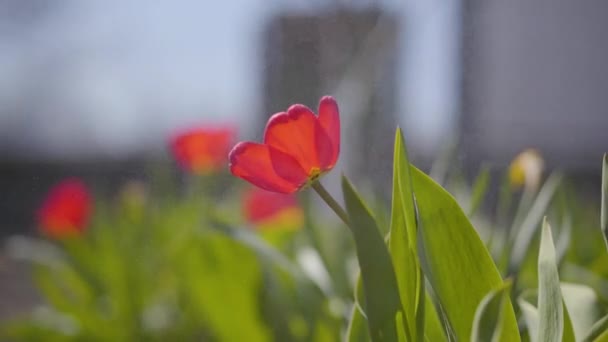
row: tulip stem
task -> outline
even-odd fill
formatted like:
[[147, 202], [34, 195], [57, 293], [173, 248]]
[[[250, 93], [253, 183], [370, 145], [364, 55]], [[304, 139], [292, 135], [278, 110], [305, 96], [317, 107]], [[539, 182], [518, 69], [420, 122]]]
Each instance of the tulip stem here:
[[315, 181], [311, 186], [317, 193], [326, 203], [337, 215], [347, 226], [350, 226], [348, 216], [346, 212], [342, 207], [329, 193], [319, 181]]

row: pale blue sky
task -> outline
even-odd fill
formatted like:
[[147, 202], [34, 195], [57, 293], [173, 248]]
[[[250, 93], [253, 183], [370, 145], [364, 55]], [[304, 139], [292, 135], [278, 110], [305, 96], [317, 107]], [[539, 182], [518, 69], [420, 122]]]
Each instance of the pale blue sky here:
[[[66, 1], [64, 6], [24, 26], [0, 23], [0, 143], [25, 144], [42, 154], [59, 157], [85, 154], [92, 150], [96, 153], [112, 155], [154, 147], [162, 147], [167, 133], [193, 122], [239, 121], [248, 124], [261, 108], [260, 53], [264, 24], [273, 14], [286, 10], [314, 11], [329, 2], [248, 0], [212, 2], [192, 1], [167, 2], [98, 0], [94, 1]], [[401, 121], [410, 135], [410, 141], [432, 152], [442, 137], [449, 133], [457, 106], [456, 85], [458, 73], [458, 0], [379, 1], [403, 18], [402, 51], [403, 62], [398, 74]], [[355, 6], [366, 6], [373, 1], [351, 1]], [[32, 93], [38, 94], [36, 103], [31, 103]]]

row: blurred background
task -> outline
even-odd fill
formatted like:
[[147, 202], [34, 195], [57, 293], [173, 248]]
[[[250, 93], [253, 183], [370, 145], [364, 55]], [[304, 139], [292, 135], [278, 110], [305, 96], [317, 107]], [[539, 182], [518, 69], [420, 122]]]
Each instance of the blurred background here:
[[[98, 192], [109, 194], [123, 181], [145, 177], [145, 169], [151, 165], [172, 165], [167, 151], [167, 139], [175, 132], [195, 124], [235, 124], [242, 139], [260, 140], [267, 116], [300, 102], [314, 109], [321, 95], [332, 94], [341, 106], [343, 152], [338, 167], [383, 195], [389, 197], [393, 136], [396, 125], [403, 127], [413, 161], [426, 169], [445, 151], [456, 151], [454, 157], [473, 171], [484, 161], [503, 168], [523, 148], [534, 147], [541, 151], [550, 169], [559, 168], [596, 190], [600, 177], [600, 158], [608, 147], [608, 40], [608, 3], [604, 1], [490, 1], [472, 0], [332, 1], [264, 0], [150, 2], [146, 1], [0, 0], [0, 236], [34, 231], [33, 213], [49, 186], [65, 176], [80, 176], [90, 182]], [[37, 301], [22, 269], [0, 253], [0, 319]], [[338, 170], [327, 177], [327, 188], [337, 190]]]

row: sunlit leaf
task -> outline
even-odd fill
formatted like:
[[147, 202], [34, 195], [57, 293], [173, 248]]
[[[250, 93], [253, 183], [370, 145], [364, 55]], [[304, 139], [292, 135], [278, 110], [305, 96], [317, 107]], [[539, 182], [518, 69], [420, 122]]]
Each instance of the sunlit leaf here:
[[493, 290], [485, 296], [477, 308], [474, 320], [471, 341], [474, 342], [487, 342], [500, 341], [503, 320], [502, 317], [507, 309], [506, 305], [511, 287], [511, 282], [504, 282], [506, 283], [497, 290]]
[[607, 248], [608, 248], [608, 154], [604, 154], [602, 168], [602, 177], [601, 200], [601, 229], [603, 233]]
[[510, 273], [516, 270], [523, 261], [527, 253], [543, 217], [560, 184], [563, 177], [560, 173], [553, 173], [546, 181], [540, 190], [530, 209], [520, 225], [514, 229], [516, 233], [513, 244], [509, 266]]
[[346, 177], [342, 176], [342, 187], [352, 233], [354, 237], [361, 274], [365, 300], [365, 312], [369, 326], [370, 337], [374, 341], [397, 341], [397, 330], [395, 324], [395, 317], [402, 308], [392, 261], [386, 245], [373, 217]]
[[539, 331], [539, 316], [538, 309], [532, 304], [528, 302], [524, 299], [520, 297], [518, 300], [518, 304], [522, 314], [528, 333], [529, 338], [531, 342], [535, 342], [538, 341]]
[[421, 341], [424, 336], [424, 285], [424, 280], [418, 260], [417, 251], [416, 222], [414, 202], [411, 183], [410, 166], [406, 149], [401, 130], [397, 129], [395, 137], [393, 173], [393, 183], [391, 225], [389, 239], [389, 246], [395, 270], [407, 326], [405, 334], [414, 341]]
[[572, 324], [577, 341], [581, 341], [593, 325], [601, 316], [601, 311], [599, 299], [593, 289], [585, 285], [566, 283], [561, 282], [561, 287], [562, 295], [572, 322]]
[[[464, 213], [451, 195], [421, 171], [412, 166], [412, 181], [421, 225], [418, 232], [421, 243], [420, 258], [426, 275], [437, 297], [458, 340], [465, 341], [470, 340], [475, 313], [478, 305], [489, 292], [502, 286], [503, 281], [488, 251]], [[518, 328], [510, 299], [506, 304], [507, 310], [503, 318], [501, 340], [510, 341], [519, 341]]]
[[[530, 303], [525, 297], [533, 292], [534, 301], [538, 301], [537, 296], [537, 290], [532, 291], [528, 290], [518, 298], [518, 302], [527, 330], [528, 334], [527, 336], [531, 342], [539, 341], [539, 312], [536, 306]], [[564, 317], [564, 330], [562, 342], [573, 342], [578, 340], [575, 338], [574, 329], [565, 302], [563, 302], [562, 305]]]
[[561, 342], [564, 335], [564, 318], [562, 298], [556, 262], [556, 258], [551, 229], [545, 218], [543, 222], [538, 264], [539, 289], [538, 294], [539, 328], [538, 342]]
[[431, 298], [428, 292], [425, 296], [424, 324], [425, 324], [424, 328], [425, 340], [428, 341], [446, 341], [447, 339], [443, 325], [436, 310]]
[[369, 331], [366, 318], [364, 316], [360, 307], [355, 303], [352, 310], [346, 335], [346, 341], [351, 342], [369, 342]]
[[[259, 311], [257, 295], [261, 280], [260, 266], [253, 251], [237, 241], [228, 238], [216, 233], [205, 233], [205, 236], [194, 237], [189, 243], [185, 244], [176, 256], [182, 260], [178, 274], [184, 291], [183, 295], [189, 306], [204, 322], [209, 324], [213, 335], [219, 340], [239, 341], [254, 340], [268, 340], [269, 332], [263, 322]], [[236, 330], [233, 322], [239, 322]]]
[[575, 342], [578, 340], [576, 340], [573, 326], [570, 315], [564, 301], [562, 299], [562, 305], [564, 317], [564, 322], [563, 335], [562, 342]]
[[468, 211], [468, 216], [470, 217], [474, 215], [480, 206], [485, 195], [489, 184], [490, 176], [489, 167], [486, 165], [484, 165], [477, 176], [473, 185], [471, 197], [469, 206]]
[[403, 311], [398, 311], [395, 317], [395, 324], [397, 331], [397, 338], [398, 342], [406, 342], [408, 341], [408, 337], [406, 335], [404, 322]]
[[581, 340], [584, 342], [608, 342], [608, 314], [595, 323], [587, 333], [586, 336]]

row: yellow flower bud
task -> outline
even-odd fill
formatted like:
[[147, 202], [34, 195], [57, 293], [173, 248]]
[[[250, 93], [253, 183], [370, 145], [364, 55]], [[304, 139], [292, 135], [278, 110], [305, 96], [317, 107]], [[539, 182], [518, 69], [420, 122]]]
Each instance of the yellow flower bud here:
[[516, 157], [511, 163], [509, 169], [509, 180], [512, 187], [517, 188], [525, 187], [526, 190], [533, 191], [539, 187], [544, 169], [544, 161], [539, 151], [531, 148], [525, 150], [516, 156]]

